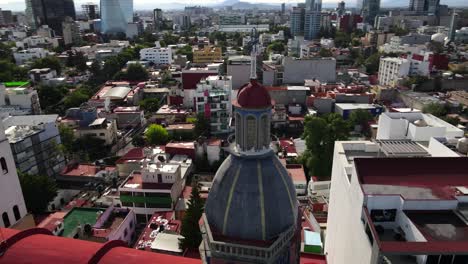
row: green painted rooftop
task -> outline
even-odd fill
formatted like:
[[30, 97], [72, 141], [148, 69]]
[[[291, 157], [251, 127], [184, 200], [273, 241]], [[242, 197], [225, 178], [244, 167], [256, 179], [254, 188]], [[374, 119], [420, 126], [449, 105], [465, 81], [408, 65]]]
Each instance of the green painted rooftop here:
[[86, 224], [90, 224], [92, 226], [97, 222], [98, 212], [103, 211], [105, 209], [91, 208], [73, 208], [64, 218], [64, 230], [62, 236], [67, 237], [71, 236], [76, 227], [80, 224], [83, 226]]

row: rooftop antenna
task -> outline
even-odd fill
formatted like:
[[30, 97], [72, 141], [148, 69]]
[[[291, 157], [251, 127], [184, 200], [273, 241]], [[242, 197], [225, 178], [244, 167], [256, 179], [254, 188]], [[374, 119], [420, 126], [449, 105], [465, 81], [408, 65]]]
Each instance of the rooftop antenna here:
[[251, 39], [249, 45], [250, 47], [251, 45], [251, 66], [250, 79], [257, 79], [256, 68], [256, 58], [258, 54], [258, 38], [257, 29], [254, 27], [252, 30], [251, 35]]

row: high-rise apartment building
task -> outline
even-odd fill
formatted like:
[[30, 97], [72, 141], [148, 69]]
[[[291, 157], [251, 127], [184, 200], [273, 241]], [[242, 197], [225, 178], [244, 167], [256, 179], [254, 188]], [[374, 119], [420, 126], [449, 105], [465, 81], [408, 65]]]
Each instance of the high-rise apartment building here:
[[66, 17], [70, 17], [74, 20], [76, 19], [76, 15], [75, 8], [73, 0], [26, 0], [26, 14], [30, 17], [30, 21], [33, 27], [36, 28], [42, 25], [47, 25], [54, 30], [57, 35], [62, 35], [62, 23]]
[[86, 15], [89, 20], [97, 19], [99, 16], [99, 8], [97, 4], [91, 3], [86, 3], [81, 6], [83, 11]]
[[342, 1], [338, 3], [338, 6], [336, 10], [339, 17], [340, 16], [344, 15], [346, 9], [345, 8], [345, 3], [346, 2]]
[[321, 11], [322, 5], [321, 0], [307, 0], [306, 3], [306, 7], [304, 21], [304, 39], [307, 40], [311, 40], [317, 38], [320, 30], [321, 15]]
[[298, 4], [298, 6], [297, 7], [293, 7], [293, 9], [291, 13], [291, 20], [290, 24], [291, 34], [294, 36], [300, 36], [304, 34], [304, 25], [305, 9], [303, 4]]
[[101, 33], [108, 34], [125, 33], [127, 30], [128, 23], [133, 22], [133, 0], [100, 0], [101, 26]]
[[163, 22], [163, 14], [161, 9], [157, 8], [153, 10], [153, 25], [155, 30], [158, 31], [160, 30]]
[[0, 227], [9, 227], [14, 224], [24, 216], [27, 212], [22, 191], [16, 169], [15, 162], [9, 142], [5, 135], [4, 129], [1, 119], [0, 122], [0, 192], [2, 196], [0, 200], [0, 212], [1, 216], [0, 221]]
[[380, 0], [361, 0], [363, 1], [358, 1], [358, 6], [361, 10], [361, 14], [364, 18], [364, 22], [368, 23], [372, 25], [373, 25], [376, 17], [379, 13], [380, 9]]
[[438, 13], [438, 9], [440, 2], [440, 0], [410, 0], [409, 5], [409, 11], [413, 11], [417, 13], [425, 13], [436, 14]]

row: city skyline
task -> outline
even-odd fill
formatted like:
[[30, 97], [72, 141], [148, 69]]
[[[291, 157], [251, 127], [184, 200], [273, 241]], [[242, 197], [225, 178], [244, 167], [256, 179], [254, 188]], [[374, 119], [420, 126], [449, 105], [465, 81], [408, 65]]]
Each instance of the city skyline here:
[[[152, 0], [134, 0], [134, 10], [151, 10], [155, 8], [161, 8], [161, 3], [163, 9], [176, 9], [180, 8], [180, 5], [188, 5], [186, 6], [195, 5], [190, 1], [178, 1], [176, 2], [168, 0], [162, 0], [160, 4], [156, 5]], [[0, 3], [0, 9], [20, 12], [25, 10], [25, 0], [8, 0]], [[280, 4], [286, 2], [287, 5], [293, 6], [299, 3], [306, 2], [303, 1], [263, 0], [243, 0], [239, 2], [248, 2], [254, 4], [278, 4], [280, 9]], [[395, 1], [387, 0], [382, 0], [381, 5], [383, 7], [408, 7], [410, 1], [404, 0], [399, 0]], [[442, 0], [440, 4], [446, 4], [450, 6], [465, 6], [467, 5], [464, 0]], [[75, 0], [76, 11], [81, 11], [81, 5], [87, 3], [95, 3], [99, 4], [100, 0]], [[198, 5], [206, 5], [211, 6], [221, 4], [228, 1], [212, 0], [203, 0], [198, 2]], [[339, 3], [341, 0], [322, 0], [324, 7], [332, 6]], [[356, 0], [352, 0], [350, 1], [345, 1], [348, 8], [351, 7], [355, 7], [357, 2]]]

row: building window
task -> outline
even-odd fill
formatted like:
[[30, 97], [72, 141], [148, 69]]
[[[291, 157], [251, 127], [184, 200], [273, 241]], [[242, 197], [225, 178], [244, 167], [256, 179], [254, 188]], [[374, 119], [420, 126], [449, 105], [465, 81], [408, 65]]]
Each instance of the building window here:
[[3, 157], [1, 158], [0, 159], [0, 164], [2, 171], [4, 174], [8, 173], [8, 169], [5, 158]]
[[246, 120], [246, 144], [245, 148], [248, 150], [253, 149], [251, 148], [255, 147], [257, 130], [256, 118], [253, 116], [248, 116]]
[[14, 208], [13, 209], [15, 220], [18, 221], [21, 217], [18, 206], [16, 205], [12, 207]]
[[9, 217], [7, 213], [8, 212], [4, 212], [2, 215], [2, 219], [4, 224], [5, 229], [6, 228], [10, 227], [11, 224], [10, 223]]
[[259, 147], [262, 147], [262, 145], [266, 147], [268, 147], [269, 141], [269, 136], [270, 138], [269, 131], [269, 124], [267, 115], [263, 115], [261, 118], [259, 133], [261, 133], [260, 136], [261, 137], [259, 141]]

